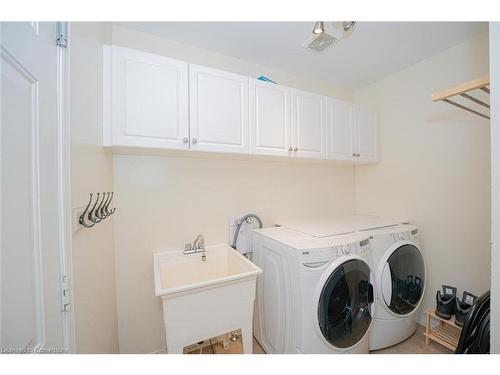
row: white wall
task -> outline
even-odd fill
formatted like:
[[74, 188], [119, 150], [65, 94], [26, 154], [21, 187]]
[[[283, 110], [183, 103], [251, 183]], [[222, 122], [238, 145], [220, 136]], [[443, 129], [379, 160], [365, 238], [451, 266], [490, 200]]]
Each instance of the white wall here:
[[[112, 155], [101, 146], [102, 120], [101, 88], [102, 84], [102, 43], [109, 43], [111, 38], [111, 25], [104, 23], [71, 23], [70, 64], [71, 86], [70, 90], [71, 122], [71, 166], [72, 206], [76, 207], [86, 204], [91, 192], [108, 191], [113, 189], [113, 177]], [[76, 340], [76, 349], [78, 353], [118, 353], [118, 345], [114, 261], [113, 219], [110, 218], [90, 229], [80, 228], [73, 236], [73, 279]]]
[[500, 245], [500, 138], [500, 22], [494, 22], [490, 24], [490, 66], [491, 114], [491, 149], [492, 167], [491, 171], [492, 175], [492, 259], [491, 272], [491, 353], [500, 354]]
[[483, 35], [447, 50], [355, 93], [355, 100], [378, 109], [380, 114], [380, 163], [372, 166], [355, 167], [356, 205], [357, 212], [407, 218], [420, 228], [422, 247], [428, 272], [426, 292], [423, 304], [424, 309], [434, 306], [436, 290], [443, 284], [456, 285], [460, 294], [464, 289], [479, 294], [490, 288], [490, 171], [489, 122], [485, 120], [446, 104], [430, 102], [432, 93], [488, 73], [488, 35]]

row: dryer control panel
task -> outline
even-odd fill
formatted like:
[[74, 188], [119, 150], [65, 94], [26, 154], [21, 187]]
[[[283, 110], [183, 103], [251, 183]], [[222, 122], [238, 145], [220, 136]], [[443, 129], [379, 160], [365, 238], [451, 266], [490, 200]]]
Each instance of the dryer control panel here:
[[404, 230], [400, 232], [394, 233], [391, 235], [394, 241], [394, 242], [401, 241], [411, 241], [415, 242], [418, 241], [418, 231], [417, 227], [411, 226], [406, 226], [405, 230]]

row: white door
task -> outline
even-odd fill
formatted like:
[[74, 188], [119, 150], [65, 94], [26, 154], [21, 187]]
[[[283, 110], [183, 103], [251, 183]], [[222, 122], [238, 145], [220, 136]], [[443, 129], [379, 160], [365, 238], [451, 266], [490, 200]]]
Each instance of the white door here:
[[356, 106], [356, 124], [355, 141], [357, 152], [356, 160], [363, 161], [377, 161], [378, 157], [378, 134], [377, 113], [367, 108]]
[[190, 126], [191, 150], [222, 152], [249, 153], [248, 82], [248, 77], [204, 67], [190, 64], [189, 69], [190, 105]]
[[342, 160], [352, 160], [354, 156], [353, 145], [354, 122], [353, 119], [353, 105], [351, 103], [329, 98], [327, 102], [328, 119], [327, 130], [328, 137], [327, 140], [327, 156], [329, 159]]
[[316, 158], [323, 158], [326, 153], [325, 141], [326, 139], [326, 102], [325, 97], [315, 94], [299, 90], [292, 89], [292, 128], [293, 138], [294, 156]]
[[290, 88], [254, 79], [250, 80], [250, 114], [251, 152], [255, 154], [274, 155], [278, 155], [283, 156], [292, 155], [293, 148], [292, 143], [290, 111], [290, 96], [291, 92]]
[[65, 336], [68, 313], [63, 312], [61, 285], [64, 269], [61, 257], [64, 250], [66, 234], [62, 211], [64, 193], [61, 183], [63, 165], [60, 156], [63, 152], [57, 137], [62, 136], [58, 114], [58, 53], [62, 53], [56, 46], [56, 23], [9, 22], [1, 24], [1, 168], [1, 215], [0, 328], [0, 344], [3, 351], [43, 351], [56, 352], [69, 349], [70, 344]]
[[[111, 106], [111, 125], [105, 122], [105, 127], [111, 127], [110, 138], [105, 137], [105, 145], [130, 146], [173, 149], [189, 149], [188, 74], [188, 63], [140, 51], [114, 46], [105, 46], [104, 55], [104, 80], [105, 84], [104, 101], [106, 107]], [[110, 83], [111, 91], [106, 92], [106, 83]]]

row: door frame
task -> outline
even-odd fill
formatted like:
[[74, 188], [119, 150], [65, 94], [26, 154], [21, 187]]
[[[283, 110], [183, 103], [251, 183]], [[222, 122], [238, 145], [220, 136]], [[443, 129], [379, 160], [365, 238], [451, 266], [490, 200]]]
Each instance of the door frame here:
[[57, 124], [58, 176], [58, 184], [59, 196], [58, 209], [59, 225], [60, 229], [59, 234], [59, 244], [61, 295], [61, 308], [63, 303], [62, 290], [63, 277], [66, 277], [70, 295], [69, 296], [70, 310], [63, 313], [64, 350], [68, 353], [75, 353], [76, 349], [74, 318], [74, 299], [72, 263], [72, 222], [71, 199], [71, 188], [70, 129], [70, 69], [71, 23], [67, 22], [67, 48], [57, 46], [57, 112], [58, 120]]
[[500, 148], [499, 144], [500, 138], [500, 100], [500, 49], [499, 45], [500, 39], [500, 22], [489, 22], [489, 48], [490, 70], [490, 92], [491, 118], [490, 122], [491, 166], [491, 272], [491, 290], [493, 301], [491, 305], [492, 314], [491, 325], [491, 353], [500, 353], [500, 320], [499, 316], [500, 306], [499, 300], [497, 299], [500, 294], [500, 277], [497, 272], [500, 261], [500, 163]]
[[[68, 22], [67, 31], [68, 48], [56, 46], [56, 70], [57, 80], [56, 84], [57, 90], [56, 96], [57, 126], [57, 174], [58, 198], [57, 208], [59, 223], [58, 251], [59, 255], [60, 305], [62, 311], [63, 302], [62, 295], [62, 280], [63, 276], [67, 277], [70, 294], [69, 299], [71, 308], [73, 304], [72, 271], [72, 215], [71, 211], [70, 156], [70, 86], [69, 53], [70, 26]], [[75, 340], [74, 315], [72, 307], [68, 312], [62, 313], [64, 349], [65, 353], [75, 353]], [[53, 40], [56, 45], [56, 32]], [[0, 266], [2, 260], [0, 252]], [[53, 22], [55, 27], [57, 22]], [[0, 27], [0, 37], [2, 32]]]

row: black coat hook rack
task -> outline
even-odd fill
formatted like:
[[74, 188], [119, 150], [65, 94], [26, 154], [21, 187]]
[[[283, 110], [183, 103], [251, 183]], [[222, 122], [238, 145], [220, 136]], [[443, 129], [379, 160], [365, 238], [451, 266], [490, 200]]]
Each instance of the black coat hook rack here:
[[85, 209], [82, 213], [79, 218], [79, 224], [87, 228], [91, 228], [96, 224], [104, 220], [113, 214], [116, 210], [116, 208], [109, 209], [113, 199], [114, 192], [105, 192], [99, 193], [98, 191], [94, 202], [94, 194], [90, 193], [89, 201]]

